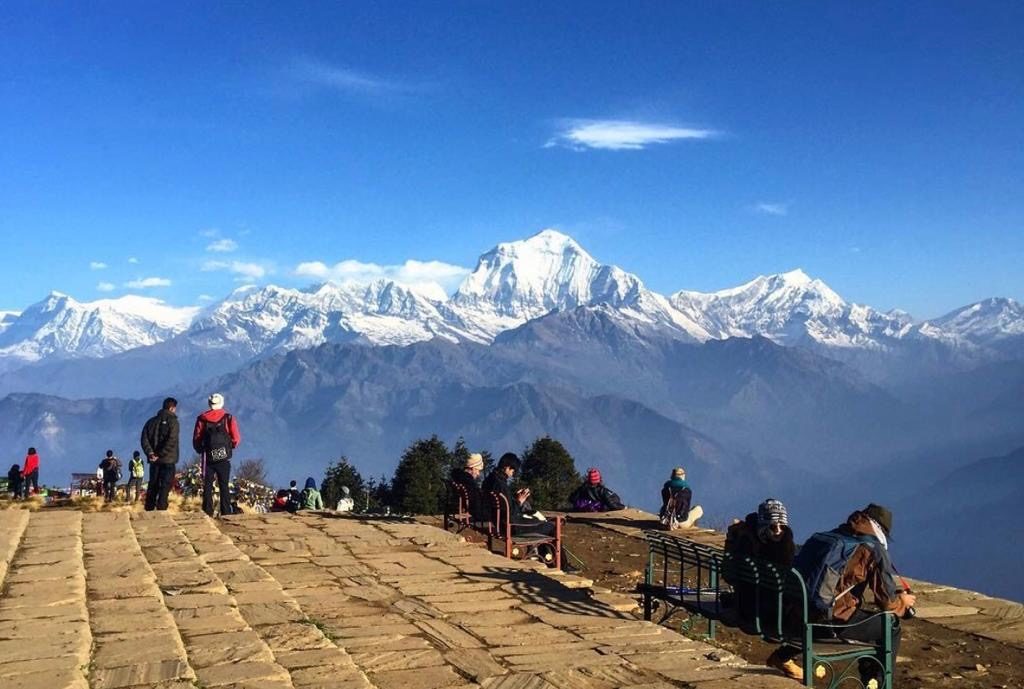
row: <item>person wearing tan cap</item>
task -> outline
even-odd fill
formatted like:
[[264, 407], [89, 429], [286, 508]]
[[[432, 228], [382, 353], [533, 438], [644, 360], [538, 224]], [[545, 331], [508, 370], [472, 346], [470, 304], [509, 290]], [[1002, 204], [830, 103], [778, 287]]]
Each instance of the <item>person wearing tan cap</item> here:
[[474, 521], [483, 521], [487, 519], [482, 508], [483, 504], [479, 482], [484, 466], [483, 457], [479, 452], [469, 454], [463, 467], [453, 468], [449, 479], [454, 483], [460, 485], [465, 489], [468, 501], [467, 509]]
[[661, 494], [663, 504], [660, 513], [661, 523], [670, 530], [693, 527], [698, 519], [703, 516], [703, 509], [698, 505], [691, 508], [692, 496], [692, 490], [686, 479], [686, 474], [683, 467], [675, 467], [672, 471], [669, 479], [663, 486]]

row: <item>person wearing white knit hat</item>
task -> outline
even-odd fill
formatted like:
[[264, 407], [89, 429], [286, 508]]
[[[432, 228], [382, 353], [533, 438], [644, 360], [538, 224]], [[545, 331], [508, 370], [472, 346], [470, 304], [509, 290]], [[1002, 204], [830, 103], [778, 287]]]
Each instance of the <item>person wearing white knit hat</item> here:
[[213, 516], [213, 480], [217, 480], [220, 502], [220, 515], [225, 516], [232, 513], [229, 484], [231, 467], [230, 460], [241, 439], [237, 421], [232, 415], [224, 410], [224, 396], [217, 391], [208, 396], [208, 410], [197, 417], [193, 435], [193, 446], [195, 451], [203, 456], [203, 510], [208, 516]]
[[466, 507], [473, 521], [482, 521], [486, 519], [484, 511], [481, 491], [479, 485], [479, 479], [484, 467], [483, 455], [479, 453], [471, 453], [467, 457], [463, 467], [453, 468], [450, 475], [451, 482], [460, 486], [464, 490], [468, 503]]

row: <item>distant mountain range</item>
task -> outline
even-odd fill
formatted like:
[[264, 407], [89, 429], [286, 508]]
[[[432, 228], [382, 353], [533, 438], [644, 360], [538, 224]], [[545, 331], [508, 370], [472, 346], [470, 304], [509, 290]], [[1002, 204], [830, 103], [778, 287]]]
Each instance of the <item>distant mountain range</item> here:
[[[92, 470], [105, 448], [126, 454], [137, 446], [139, 429], [168, 393], [177, 397], [186, 434], [208, 393], [220, 390], [242, 425], [241, 457], [263, 456], [275, 481], [321, 475], [327, 462], [345, 453], [366, 475], [390, 474], [402, 450], [414, 439], [435, 434], [452, 443], [461, 435], [474, 450], [519, 451], [539, 435], [549, 434], [564, 442], [582, 469], [594, 464], [628, 503], [655, 510], [659, 488], [673, 466], [683, 464], [712, 525], [743, 514], [770, 494], [787, 501], [799, 535], [830, 526], [870, 500], [888, 502], [915, 531], [962, 513], [981, 520], [988, 504], [1000, 518], [1021, 490], [1019, 472], [992, 468], [1020, 458], [970, 465], [980, 457], [998, 457], [1024, 445], [1024, 308], [1012, 299], [992, 298], [927, 322], [846, 302], [823, 282], [798, 271], [756, 278], [736, 288], [708, 294], [684, 291], [667, 296], [650, 291], [637, 276], [596, 261], [570, 237], [549, 229], [525, 240], [501, 244], [487, 252], [453, 295], [386, 281], [292, 289], [273, 286], [242, 288], [204, 309], [170, 307], [156, 300], [133, 296], [82, 304], [57, 293], [17, 314], [0, 314], [0, 446], [16, 453], [31, 445], [41, 449], [44, 482], [61, 482], [71, 471]], [[930, 567], [970, 582], [971, 572], [940, 568], [936, 549], [905, 546], [918, 575], [927, 578]], [[977, 500], [968, 507], [945, 507], [962, 483]]]
[[[402, 345], [439, 338], [454, 342], [490, 343], [499, 335], [548, 314], [583, 307], [608, 307], [635, 327], [686, 342], [763, 337], [781, 345], [807, 348], [852, 366], [871, 380], [881, 383], [931, 375], [1019, 357], [1024, 350], [1024, 306], [1012, 299], [996, 298], [964, 307], [933, 321], [917, 322], [907, 314], [848, 303], [822, 282], [798, 270], [756, 279], [742, 286], [713, 293], [681, 291], [667, 297], [648, 289], [636, 275], [596, 261], [572, 238], [550, 229], [525, 240], [500, 244], [481, 256], [476, 268], [452, 296], [381, 280], [366, 284], [321, 284], [303, 290], [269, 286], [241, 288], [207, 309], [171, 307], [154, 299], [132, 296], [86, 303], [55, 293], [19, 314], [4, 314], [0, 320], [0, 392], [44, 392], [74, 397], [143, 395], [205, 379], [270, 354], [332, 343]], [[159, 366], [164, 378], [140, 375], [147, 366]]]

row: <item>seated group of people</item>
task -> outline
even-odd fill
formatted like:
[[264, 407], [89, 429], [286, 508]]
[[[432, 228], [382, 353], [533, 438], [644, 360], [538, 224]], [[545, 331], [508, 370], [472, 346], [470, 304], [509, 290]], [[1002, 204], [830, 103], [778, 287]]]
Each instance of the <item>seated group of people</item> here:
[[[813, 534], [798, 552], [784, 503], [769, 497], [743, 520], [735, 520], [726, 533], [725, 553], [733, 557], [750, 557], [776, 564], [783, 572], [795, 567], [808, 586], [809, 612], [812, 622], [830, 622], [841, 626], [828, 629], [828, 633], [839, 639], [877, 644], [883, 637], [887, 621], [881, 616], [863, 609], [865, 593], [870, 590], [879, 609], [894, 613], [896, 618], [892, 632], [893, 656], [898, 652], [900, 639], [899, 619], [907, 615], [917, 601], [897, 573], [888, 555], [888, 541], [892, 527], [892, 513], [882, 506], [873, 504], [852, 513], [845, 522], [832, 531]], [[725, 578], [733, 587], [740, 618], [752, 619], [758, 611], [763, 619], [773, 620], [779, 611], [774, 596], [757, 596], [755, 585], [737, 580], [726, 571]], [[803, 667], [795, 661], [800, 650], [783, 644], [767, 659], [767, 664], [795, 680], [804, 681]], [[861, 679], [865, 686], [880, 673], [878, 666], [869, 661], [862, 661], [860, 667]], [[840, 572], [838, 578], [818, 576], [827, 568]], [[782, 610], [784, 620], [796, 614], [795, 608]]]
[[[482, 455], [474, 452], [468, 456], [464, 467], [452, 469], [450, 480], [463, 487], [468, 502], [467, 509], [473, 521], [490, 521], [491, 507], [487, 498], [491, 493], [500, 493], [508, 501], [513, 533], [553, 533], [553, 528], [530, 503], [530, 489], [524, 487], [513, 492], [510, 484], [521, 467], [521, 460], [513, 453], [504, 453], [493, 471], [478, 485], [484, 467]], [[700, 505], [691, 507], [692, 491], [686, 480], [685, 469], [676, 466], [661, 490], [662, 504], [660, 516], [662, 522], [668, 529], [692, 527], [704, 513]], [[605, 485], [599, 468], [590, 467], [583, 482], [568, 497], [572, 512], [605, 512], [625, 509], [625, 505], [617, 494]]]

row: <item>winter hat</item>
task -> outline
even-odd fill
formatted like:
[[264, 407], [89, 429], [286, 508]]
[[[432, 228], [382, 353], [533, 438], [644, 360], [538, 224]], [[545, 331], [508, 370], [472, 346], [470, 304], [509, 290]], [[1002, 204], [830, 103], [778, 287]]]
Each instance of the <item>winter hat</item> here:
[[788, 526], [788, 516], [786, 506], [780, 501], [773, 498], [767, 499], [758, 506], [757, 515], [758, 526], [764, 528], [775, 524], [779, 524], [783, 526]]
[[350, 495], [350, 489], [346, 486], [342, 486], [340, 490], [341, 490], [341, 494], [346, 497]]
[[685, 478], [685, 471], [683, 467], [675, 467], [672, 471], [671, 478]]
[[587, 470], [587, 479], [590, 484], [595, 485], [601, 483], [602, 479], [601, 472], [596, 468], [592, 467]]
[[472, 453], [467, 458], [465, 466], [466, 469], [473, 469], [482, 470], [484, 465], [483, 458], [481, 453]]
[[872, 503], [862, 510], [862, 513], [869, 517], [881, 526], [887, 537], [891, 536], [892, 524], [892, 515], [891, 511], [883, 506]]
[[210, 409], [215, 410], [219, 410], [223, 408], [224, 404], [224, 398], [222, 394], [218, 393], [213, 393], [208, 397], [208, 402]]
[[316, 480], [312, 477], [307, 477], [305, 484], [305, 489], [316, 489]]

